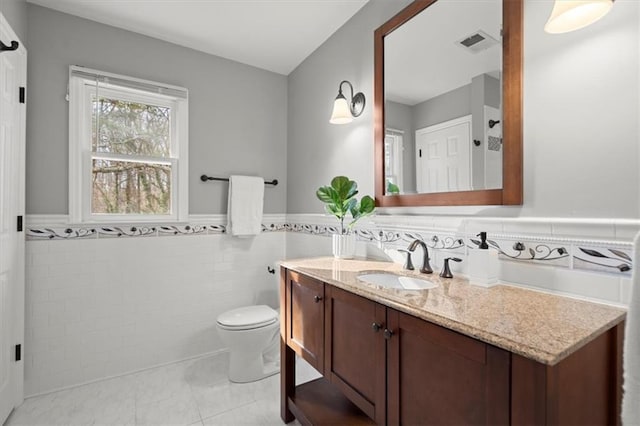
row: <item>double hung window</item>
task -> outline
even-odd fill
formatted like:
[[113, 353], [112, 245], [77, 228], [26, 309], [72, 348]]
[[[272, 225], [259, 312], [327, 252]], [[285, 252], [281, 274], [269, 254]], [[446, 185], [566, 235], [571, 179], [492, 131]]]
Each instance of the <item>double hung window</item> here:
[[187, 89], [73, 66], [70, 70], [69, 88], [70, 118], [70, 213], [72, 222], [163, 221], [186, 220], [188, 208], [187, 164], [188, 146], [188, 96]]

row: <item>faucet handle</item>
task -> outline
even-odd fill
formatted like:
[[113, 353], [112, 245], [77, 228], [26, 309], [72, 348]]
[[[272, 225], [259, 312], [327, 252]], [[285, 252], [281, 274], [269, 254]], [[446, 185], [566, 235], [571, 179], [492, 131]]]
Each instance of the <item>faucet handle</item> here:
[[414, 267], [412, 262], [411, 251], [404, 249], [398, 249], [397, 251], [399, 252], [406, 253], [406, 261], [404, 265], [404, 269], [409, 270], [414, 270]]
[[449, 261], [451, 260], [456, 262], [460, 262], [463, 260], [462, 259], [454, 257], [449, 257], [451, 258], [445, 258], [444, 260], [444, 264], [442, 272], [440, 273], [440, 277], [447, 278], [453, 278], [453, 275], [450, 269], [449, 265]]

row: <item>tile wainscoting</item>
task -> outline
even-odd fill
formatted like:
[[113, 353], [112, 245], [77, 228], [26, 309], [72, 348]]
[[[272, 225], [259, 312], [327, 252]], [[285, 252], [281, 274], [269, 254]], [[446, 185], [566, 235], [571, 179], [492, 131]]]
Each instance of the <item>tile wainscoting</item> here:
[[[79, 230], [87, 227], [66, 226], [59, 220], [48, 223], [37, 217], [27, 219], [26, 270], [25, 367], [25, 394], [29, 396], [215, 352], [225, 349], [215, 330], [216, 317], [222, 312], [235, 307], [257, 303], [278, 306], [277, 274], [270, 274], [267, 269], [285, 256], [285, 233], [267, 232], [254, 238], [237, 239], [209, 227], [206, 231], [183, 236], [185, 227], [175, 227], [177, 232], [128, 233], [132, 226], [111, 226], [85, 234]], [[221, 225], [222, 221], [215, 218], [211, 226]], [[192, 224], [191, 229], [201, 229], [205, 226]], [[274, 222], [285, 222], [282, 216]]]
[[[470, 250], [476, 250], [479, 232], [487, 231], [490, 248], [499, 252], [501, 281], [560, 294], [619, 305], [627, 305], [630, 296], [633, 246], [633, 238], [640, 229], [640, 220], [569, 219], [557, 218], [501, 218], [402, 216], [375, 216], [361, 221], [356, 231], [359, 241], [358, 254], [363, 256], [377, 253], [374, 247], [381, 248], [404, 249], [416, 238], [425, 241], [429, 248], [434, 269], [440, 271], [444, 258], [453, 255], [463, 258], [463, 262], [450, 265], [454, 273], [468, 274], [465, 259]], [[287, 215], [287, 258], [331, 254], [330, 240], [322, 241], [316, 236], [329, 236], [336, 232], [336, 219], [323, 215]], [[414, 264], [422, 253], [417, 253]]]
[[[25, 387], [27, 395], [34, 395], [223, 350], [215, 329], [216, 315], [228, 309], [252, 303], [277, 304], [277, 274], [269, 274], [267, 269], [281, 259], [331, 254], [330, 236], [337, 231], [335, 218], [324, 215], [265, 215], [262, 234], [254, 238], [240, 239], [226, 235], [225, 215], [195, 216], [186, 224], [68, 225], [65, 216], [27, 216], [27, 254], [25, 358]], [[380, 248], [404, 248], [416, 237], [428, 243], [436, 272], [441, 268], [443, 258], [454, 254], [463, 258], [475, 247], [476, 233], [487, 230], [492, 249], [500, 252], [501, 280], [514, 284], [614, 304], [627, 304], [631, 288], [632, 238], [640, 229], [640, 221], [548, 219], [404, 216], [374, 216], [361, 221], [357, 230], [359, 255], [375, 253]], [[451, 266], [455, 273], [466, 274], [465, 261]]]

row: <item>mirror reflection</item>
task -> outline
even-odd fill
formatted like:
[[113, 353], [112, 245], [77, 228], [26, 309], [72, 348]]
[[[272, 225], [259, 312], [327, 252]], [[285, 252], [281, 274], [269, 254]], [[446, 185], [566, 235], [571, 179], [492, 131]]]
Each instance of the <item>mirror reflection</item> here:
[[501, 74], [502, 48], [501, 41], [502, 0], [438, 0], [384, 38], [385, 135], [384, 144], [384, 166], [387, 195], [461, 191], [502, 188], [502, 93]]

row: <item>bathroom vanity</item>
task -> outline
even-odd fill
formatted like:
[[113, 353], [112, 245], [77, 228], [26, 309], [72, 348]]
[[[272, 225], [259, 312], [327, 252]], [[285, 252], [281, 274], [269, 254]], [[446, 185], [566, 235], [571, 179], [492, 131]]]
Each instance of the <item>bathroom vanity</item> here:
[[[583, 424], [619, 424], [622, 373], [621, 362], [625, 310], [613, 307], [504, 285], [487, 288], [475, 286], [460, 278], [446, 279], [403, 270], [398, 264], [377, 261], [316, 258], [282, 262], [281, 268], [280, 293], [281, 303], [281, 417], [286, 424], [296, 418], [303, 424]], [[359, 280], [358, 275], [374, 272], [424, 278], [437, 285], [428, 290], [410, 290], [387, 288]], [[312, 365], [324, 377], [298, 386], [295, 385], [295, 354]]]

